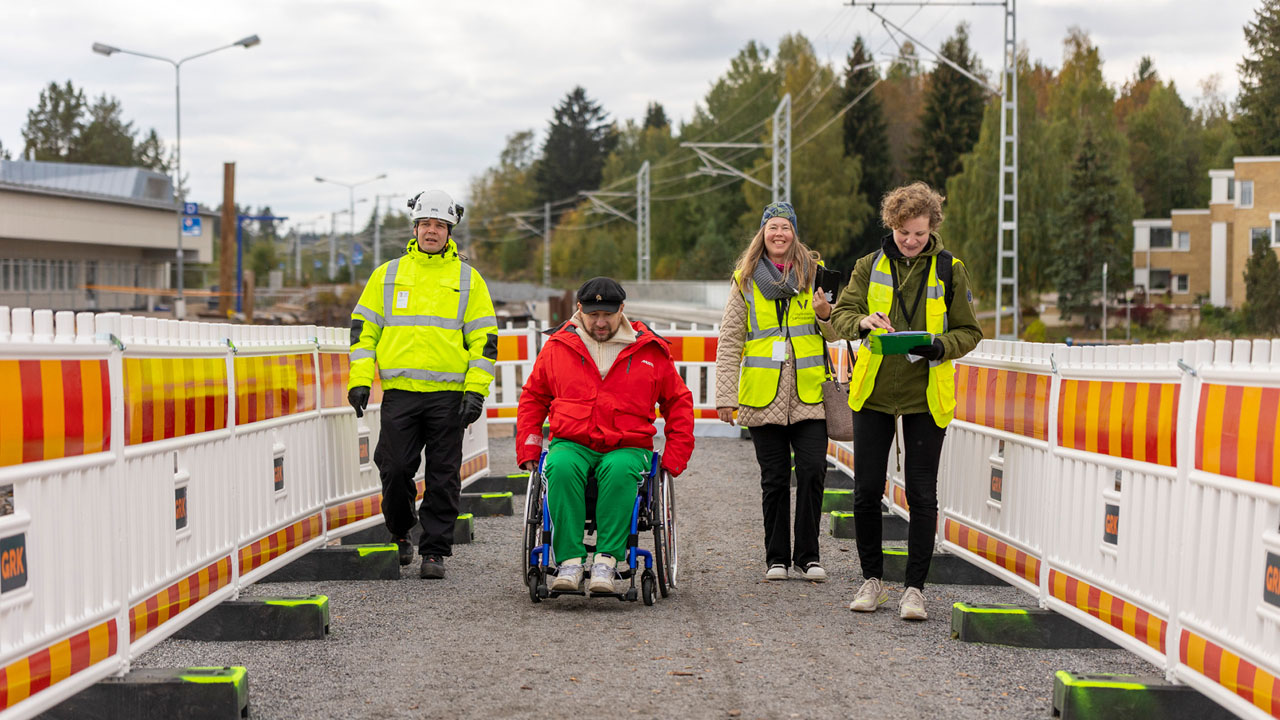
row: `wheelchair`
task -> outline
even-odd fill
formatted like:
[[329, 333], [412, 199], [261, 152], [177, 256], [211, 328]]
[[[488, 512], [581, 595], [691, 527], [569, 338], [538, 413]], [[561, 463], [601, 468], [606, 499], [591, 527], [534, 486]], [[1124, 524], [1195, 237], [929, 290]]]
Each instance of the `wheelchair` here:
[[[666, 598], [675, 587], [678, 569], [678, 538], [672, 476], [661, 469], [661, 454], [654, 451], [650, 470], [640, 481], [631, 519], [625, 563], [619, 562], [616, 571], [620, 579], [630, 581], [630, 586], [622, 593], [592, 593], [593, 597], [613, 596], [622, 601], [634, 602], [639, 597], [646, 606], [652, 606], [657, 595]], [[572, 591], [551, 591], [547, 578], [553, 577], [557, 569], [551, 545], [552, 523], [546, 508], [547, 484], [543, 469], [547, 453], [544, 449], [534, 471], [530, 473], [525, 497], [523, 557], [524, 577], [530, 600], [534, 603], [561, 595], [586, 595], [582, 588]], [[598, 486], [593, 472], [588, 476], [586, 486], [586, 519], [584, 531], [586, 548], [590, 554], [595, 550], [595, 506]], [[653, 552], [639, 547], [640, 532], [653, 533]], [[639, 594], [636, 587], [637, 573], [640, 578]]]

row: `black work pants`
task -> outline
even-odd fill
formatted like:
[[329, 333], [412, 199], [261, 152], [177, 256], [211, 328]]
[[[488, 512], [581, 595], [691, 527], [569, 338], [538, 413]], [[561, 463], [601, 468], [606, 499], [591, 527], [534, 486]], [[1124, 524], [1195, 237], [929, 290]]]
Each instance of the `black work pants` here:
[[417, 498], [417, 488], [414, 479], [425, 451], [425, 491], [418, 515], [423, 531], [419, 545], [420, 555], [450, 556], [460, 501], [460, 470], [464, 429], [459, 415], [462, 393], [458, 391], [421, 392], [386, 390], [381, 405], [381, 432], [373, 458], [380, 471], [382, 490], [382, 510], [387, 528], [394, 538], [406, 538], [414, 524], [414, 505]]
[[[826, 424], [824, 420], [807, 420], [787, 425], [770, 424], [749, 428], [761, 474], [762, 503], [767, 565], [794, 563], [800, 567], [820, 559], [818, 536], [825, 480]], [[793, 448], [797, 484], [794, 523], [795, 544], [793, 553], [790, 538], [790, 497], [791, 455]]]
[[[930, 413], [902, 415], [905, 490], [909, 507], [908, 558], [905, 574], [905, 586], [923, 589], [934, 549], [937, 520], [937, 476], [946, 428], [939, 428]], [[866, 579], [883, 577], [882, 525], [881, 499], [886, 482], [888, 458], [896, 428], [895, 415], [865, 409], [853, 413], [855, 491], [854, 503], [856, 540], [863, 574]]]

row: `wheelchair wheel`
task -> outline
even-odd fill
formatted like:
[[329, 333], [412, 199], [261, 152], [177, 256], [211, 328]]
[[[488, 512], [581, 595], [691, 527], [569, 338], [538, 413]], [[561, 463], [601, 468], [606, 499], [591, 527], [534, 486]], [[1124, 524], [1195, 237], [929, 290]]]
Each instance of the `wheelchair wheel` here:
[[[678, 560], [678, 533], [676, 509], [674, 495], [674, 484], [672, 476], [664, 472], [660, 481], [659, 504], [659, 515], [663, 529], [663, 536], [661, 546], [663, 559], [659, 570], [668, 589], [677, 588]], [[662, 597], [667, 597], [665, 591]]]
[[531, 562], [531, 554], [534, 548], [541, 544], [542, 524], [542, 477], [539, 472], [535, 471], [530, 473], [526, 490], [524, 519], [525, 519], [523, 555], [519, 565], [523, 576], [527, 577]]
[[541, 595], [539, 591], [539, 587], [542, 575], [539, 569], [534, 567], [529, 567], [526, 577], [526, 582], [531, 602], [536, 603], [541, 602]]
[[652, 571], [647, 570], [642, 573], [641, 590], [641, 597], [644, 605], [651, 606], [654, 604], [655, 594], [655, 577]]

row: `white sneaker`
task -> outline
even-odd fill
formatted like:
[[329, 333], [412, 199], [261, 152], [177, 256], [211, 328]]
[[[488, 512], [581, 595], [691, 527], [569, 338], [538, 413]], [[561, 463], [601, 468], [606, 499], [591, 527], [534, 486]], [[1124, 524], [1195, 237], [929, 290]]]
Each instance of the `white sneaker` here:
[[928, 616], [925, 607], [925, 601], [921, 590], [909, 586], [905, 591], [899, 603], [899, 614], [901, 619], [922, 621], [927, 620]]
[[827, 581], [827, 575], [823, 567], [817, 562], [811, 562], [802, 567], [797, 566], [804, 580], [821, 583]]
[[773, 564], [768, 569], [765, 575], [765, 581], [783, 581], [787, 579], [788, 575], [788, 569], [786, 565], [782, 564]]
[[596, 555], [594, 564], [592, 564], [590, 582], [588, 588], [591, 593], [615, 593], [614, 583], [616, 560], [608, 555]]
[[880, 578], [871, 578], [866, 580], [857, 592], [854, 599], [849, 606], [850, 610], [861, 612], [874, 612], [879, 606], [889, 600]]
[[578, 590], [584, 575], [584, 569], [580, 558], [560, 565], [554, 580], [551, 585], [550, 590], [560, 592], [570, 592]]

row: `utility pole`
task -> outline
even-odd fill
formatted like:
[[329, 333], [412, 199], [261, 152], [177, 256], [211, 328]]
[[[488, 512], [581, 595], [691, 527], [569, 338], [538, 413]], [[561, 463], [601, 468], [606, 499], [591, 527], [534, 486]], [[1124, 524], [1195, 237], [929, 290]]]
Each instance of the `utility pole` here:
[[[773, 137], [771, 146], [763, 143], [713, 142], [683, 142], [680, 146], [692, 149], [704, 163], [696, 172], [709, 175], [724, 175], [738, 177], [772, 192], [772, 202], [790, 202], [791, 176], [791, 97], [788, 92], [777, 105], [773, 117]], [[709, 150], [732, 149], [751, 149], [772, 147], [772, 163], [773, 175], [771, 184], [764, 183], [711, 154]]]
[[[635, 224], [637, 229], [637, 282], [649, 282], [650, 278], [650, 182], [650, 163], [646, 160], [638, 171], [636, 192], [581, 191], [580, 193], [591, 201], [594, 210], [610, 213]], [[601, 199], [605, 197], [635, 197], [637, 201], [636, 216], [632, 217]], [[736, 171], [727, 174], [742, 174]]]
[[[1016, 11], [1016, 0], [969, 0], [965, 2], [931, 2], [919, 0], [862, 0], [871, 13], [880, 19], [886, 29], [891, 28], [957, 71], [1000, 96], [1000, 140], [998, 174], [997, 274], [995, 330], [997, 339], [1017, 340], [1020, 326], [1020, 310], [1018, 278], [1018, 151]], [[1001, 86], [998, 90], [987, 85], [984, 80], [961, 68], [952, 61], [924, 45], [879, 13], [875, 8], [896, 6], [921, 7], [928, 5], [951, 5], [997, 6], [1003, 9], [1004, 28], [1002, 57]], [[1008, 330], [1004, 330], [1006, 316], [1010, 321]], [[850, 0], [850, 6], [856, 6], [859, 0]], [[1006, 289], [1009, 293], [1008, 306], [1005, 302]]]
[[235, 186], [235, 162], [226, 162], [224, 166], [224, 196], [221, 213], [220, 238], [219, 289], [221, 293], [218, 300], [219, 312], [225, 317], [232, 307], [233, 303], [232, 297], [239, 297], [239, 288], [231, 287], [235, 281], [236, 256], [235, 240], [237, 229], [234, 184]]
[[335, 232], [336, 216], [337, 212], [330, 212], [329, 254], [328, 265], [328, 279], [330, 283], [334, 282], [336, 274], [336, 255]]
[[1107, 285], [1108, 263], [1104, 262], [1102, 268], [1102, 341], [1105, 346], [1107, 340]]
[[543, 287], [550, 287], [551, 283], [551, 265], [550, 242], [551, 233], [550, 226], [550, 202], [544, 202], [543, 223]]

